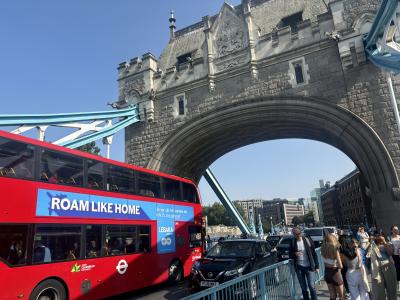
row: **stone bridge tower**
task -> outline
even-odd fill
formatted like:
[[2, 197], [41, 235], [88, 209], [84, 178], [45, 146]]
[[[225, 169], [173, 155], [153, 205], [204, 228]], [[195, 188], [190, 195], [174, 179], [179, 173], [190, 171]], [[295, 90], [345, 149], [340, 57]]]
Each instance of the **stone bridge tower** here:
[[[400, 164], [399, 133], [392, 108], [385, 74], [366, 60], [362, 38], [364, 33], [368, 32], [379, 4], [378, 0], [244, 0], [236, 7], [224, 3], [217, 15], [203, 17], [200, 22], [176, 31], [174, 15], [170, 19], [170, 39], [159, 59], [148, 53], [120, 64], [118, 69], [119, 97], [117, 104], [119, 108], [138, 103], [142, 121], [127, 128], [125, 137], [127, 162], [198, 180], [207, 167], [224, 154], [242, 146], [261, 141], [284, 138], [305, 138], [327, 143], [341, 150], [351, 158], [363, 174], [368, 184], [367, 192], [373, 200], [373, 214], [383, 229], [400, 220], [399, 181]], [[394, 77], [395, 96], [400, 97], [400, 77]]]

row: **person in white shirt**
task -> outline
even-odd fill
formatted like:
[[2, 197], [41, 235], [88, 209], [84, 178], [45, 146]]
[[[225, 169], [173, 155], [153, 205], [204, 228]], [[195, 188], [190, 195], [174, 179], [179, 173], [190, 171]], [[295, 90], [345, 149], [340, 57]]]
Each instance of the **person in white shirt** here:
[[317, 299], [314, 281], [314, 273], [319, 271], [319, 265], [317, 255], [315, 251], [314, 244], [312, 240], [308, 237], [302, 235], [300, 228], [295, 227], [291, 230], [294, 237], [290, 246], [289, 251], [289, 256], [294, 260], [295, 264], [296, 273], [301, 287], [304, 300], [309, 300], [311, 295], [311, 300], [317, 300]]

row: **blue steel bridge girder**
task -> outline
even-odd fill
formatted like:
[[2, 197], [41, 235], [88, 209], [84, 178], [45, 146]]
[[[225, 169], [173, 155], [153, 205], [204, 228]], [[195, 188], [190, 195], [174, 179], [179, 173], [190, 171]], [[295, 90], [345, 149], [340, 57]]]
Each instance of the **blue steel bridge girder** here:
[[249, 234], [253, 233], [251, 231], [236, 208], [233, 203], [229, 198], [215, 177], [210, 168], [208, 168], [203, 175], [206, 180], [228, 212], [229, 214], [237, 224], [240, 229], [243, 233]]
[[137, 106], [132, 106], [128, 108], [115, 111], [85, 112], [58, 114], [30, 114], [8, 115], [0, 115], [0, 126], [16, 126], [17, 128], [11, 133], [19, 134], [35, 128], [39, 129], [39, 139], [44, 140], [45, 136], [45, 132], [49, 126], [77, 129], [76, 131], [65, 136], [52, 143], [71, 148], [76, 148], [102, 138], [104, 143], [107, 145], [107, 158], [109, 155], [109, 147], [111, 143], [113, 135], [119, 131], [132, 124], [140, 121]]
[[387, 72], [386, 76], [392, 107], [396, 118], [397, 128], [400, 134], [400, 117], [391, 77], [391, 73], [398, 74], [400, 73], [400, 0], [382, 0], [381, 3], [370, 30], [364, 41], [366, 55], [369, 60], [378, 67]]
[[378, 67], [388, 72], [396, 73], [400, 73], [400, 14], [400, 0], [382, 0], [374, 21], [368, 34], [364, 39], [365, 49], [368, 59]]

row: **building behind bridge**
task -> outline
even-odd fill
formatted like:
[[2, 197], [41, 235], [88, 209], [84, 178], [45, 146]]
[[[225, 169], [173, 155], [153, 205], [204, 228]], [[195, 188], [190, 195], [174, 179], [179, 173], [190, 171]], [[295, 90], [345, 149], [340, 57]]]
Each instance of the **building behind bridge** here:
[[352, 226], [361, 224], [368, 225], [374, 224], [371, 211], [371, 199], [367, 196], [368, 190], [365, 181], [359, 170], [356, 169], [337, 181], [332, 187], [328, 186], [326, 191], [321, 196], [322, 209], [323, 211], [325, 225], [332, 225], [340, 227]]
[[285, 225], [292, 225], [292, 221], [295, 216], [301, 217], [305, 215], [310, 209], [305, 208], [304, 204], [300, 203], [299, 200], [295, 201], [290, 201], [287, 199], [276, 198], [271, 200], [254, 199], [246, 200], [239, 200], [235, 201], [239, 206], [243, 208], [246, 218], [250, 221], [250, 215], [253, 213], [255, 217], [259, 214], [263, 217], [271, 220], [275, 224], [282, 223]]

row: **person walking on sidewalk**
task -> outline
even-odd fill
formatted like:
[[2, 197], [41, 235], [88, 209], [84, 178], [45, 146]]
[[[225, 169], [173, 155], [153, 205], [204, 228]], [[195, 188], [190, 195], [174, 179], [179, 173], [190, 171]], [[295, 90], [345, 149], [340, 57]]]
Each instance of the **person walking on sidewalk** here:
[[348, 283], [349, 291], [351, 295], [351, 300], [369, 300], [369, 288], [367, 276], [366, 271], [362, 263], [361, 252], [355, 240], [348, 238], [343, 242], [342, 249], [345, 259], [343, 263], [347, 266], [346, 278]]
[[340, 246], [340, 251], [339, 249], [340, 257], [341, 259], [343, 264], [343, 268], [341, 269], [341, 273], [344, 284], [345, 292], [345, 299], [349, 299], [351, 298], [349, 288], [348, 283], [346, 278], [347, 268], [346, 264], [344, 262], [346, 258], [343, 252], [343, 249], [346, 243], [350, 238], [349, 236], [344, 234], [343, 231], [344, 230], [338, 230], [337, 235], [338, 233], [338, 239]]
[[372, 287], [372, 291], [373, 299], [381, 299], [396, 300], [396, 272], [393, 260], [391, 256], [393, 255], [393, 246], [386, 243], [384, 236], [380, 235], [376, 235], [372, 241], [367, 249], [367, 257], [371, 257], [371, 269]]
[[310, 295], [312, 300], [317, 300], [316, 289], [315, 291], [314, 274], [315, 272], [319, 273], [319, 266], [317, 254], [316, 254], [313, 241], [308, 237], [302, 235], [300, 228], [295, 227], [291, 230], [294, 237], [290, 245], [289, 252], [290, 258], [294, 260], [295, 267], [297, 276], [301, 287], [304, 300], [310, 300]]
[[364, 227], [360, 226], [357, 233], [357, 238], [361, 252], [363, 262], [364, 266], [368, 267], [366, 263], [366, 250], [369, 244], [369, 236], [367, 232], [366, 233]]
[[389, 238], [390, 243], [393, 245], [393, 249], [394, 249], [392, 257], [394, 261], [396, 270], [397, 280], [397, 289], [399, 294], [400, 292], [400, 236], [398, 226], [393, 225], [391, 228], [391, 234]]
[[334, 235], [326, 232], [323, 243], [321, 247], [321, 255], [324, 262], [325, 272], [325, 280], [328, 286], [329, 291], [331, 299], [336, 299], [337, 296], [340, 299], [344, 299], [344, 292], [343, 281], [340, 270], [344, 267], [341, 260], [339, 251], [340, 245], [338, 241]]

